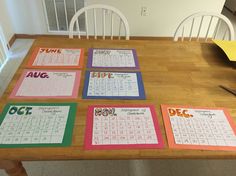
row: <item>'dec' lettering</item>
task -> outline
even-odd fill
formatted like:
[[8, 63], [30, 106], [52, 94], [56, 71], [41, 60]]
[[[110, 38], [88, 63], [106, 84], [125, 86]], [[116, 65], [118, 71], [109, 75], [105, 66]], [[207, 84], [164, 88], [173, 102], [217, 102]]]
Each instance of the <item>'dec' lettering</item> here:
[[31, 109], [32, 111], [32, 107], [26, 107], [22, 106], [24, 107], [18, 107], [14, 106], [12, 107], [11, 107], [8, 113], [12, 115], [14, 114], [21, 115], [28, 115], [32, 114]]
[[168, 108], [169, 115], [172, 116], [177, 116], [187, 118], [193, 117], [193, 115], [186, 113], [189, 111], [185, 109], [178, 109], [170, 108], [169, 110]]

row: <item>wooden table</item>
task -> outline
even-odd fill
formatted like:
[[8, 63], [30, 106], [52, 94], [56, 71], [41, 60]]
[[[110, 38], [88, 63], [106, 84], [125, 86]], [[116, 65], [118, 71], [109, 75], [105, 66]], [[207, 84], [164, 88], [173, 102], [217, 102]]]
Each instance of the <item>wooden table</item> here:
[[[165, 134], [163, 122], [160, 109], [160, 104], [169, 104], [216, 107], [225, 107], [229, 109], [231, 115], [236, 123], [236, 97], [218, 86], [223, 85], [236, 89], [236, 71], [231, 65], [224, 53], [213, 43], [184, 42], [135, 40], [131, 41], [89, 40], [85, 40], [58, 38], [45, 38], [37, 38], [25, 59], [19, 68], [4, 94], [0, 103], [1, 112], [4, 106], [8, 102], [78, 102], [77, 114], [73, 134], [73, 141], [70, 147], [25, 148], [7, 149], [0, 149], [0, 159], [10, 161], [41, 160], [68, 160], [75, 159], [77, 160], [88, 159], [162, 159], [173, 158], [178, 159], [182, 158], [201, 159], [208, 159], [212, 158], [219, 159], [236, 159], [236, 152], [222, 151], [186, 150], [179, 150], [169, 149]], [[88, 105], [99, 104], [135, 104], [154, 104], [155, 106], [165, 144], [165, 149], [106, 150], [94, 151], [83, 151], [85, 124]], [[34, 48], [39, 47], [80, 47], [85, 48], [85, 59], [78, 99], [69, 99], [55, 100], [51, 99], [39, 100], [8, 100], [9, 95], [13, 89], [23, 70]], [[85, 100], [81, 98], [87, 61], [88, 48], [92, 47], [101, 48], [136, 48], [141, 70], [147, 99], [145, 100]]]

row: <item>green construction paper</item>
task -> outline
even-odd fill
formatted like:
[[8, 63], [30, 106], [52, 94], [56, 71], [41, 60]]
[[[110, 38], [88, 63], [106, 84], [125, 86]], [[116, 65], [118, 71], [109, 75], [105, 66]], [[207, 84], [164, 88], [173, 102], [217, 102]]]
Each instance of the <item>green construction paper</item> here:
[[62, 143], [44, 143], [36, 144], [38, 143], [30, 144], [0, 144], [0, 148], [17, 148], [36, 147], [61, 147], [70, 146], [72, 142], [72, 138], [74, 123], [76, 115], [77, 103], [8, 103], [4, 108], [2, 113], [0, 117], [0, 123], [1, 125], [11, 105], [12, 106], [26, 106], [24, 105], [31, 106], [70, 106], [70, 108], [69, 112], [65, 129]]

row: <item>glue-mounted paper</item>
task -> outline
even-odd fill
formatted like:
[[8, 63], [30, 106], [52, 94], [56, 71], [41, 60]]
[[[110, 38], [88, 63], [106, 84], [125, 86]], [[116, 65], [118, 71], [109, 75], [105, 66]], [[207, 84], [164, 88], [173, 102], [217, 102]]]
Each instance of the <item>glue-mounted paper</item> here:
[[136, 51], [135, 49], [103, 49], [101, 48], [97, 49], [90, 48], [88, 54], [88, 68], [109, 68], [128, 69], [139, 69], [138, 61]]
[[49, 70], [24, 70], [24, 71], [20, 79], [17, 83], [13, 91], [10, 96], [10, 98], [77, 98], [78, 91], [80, 82], [80, 76], [81, 72], [79, 71], [69, 71]]
[[228, 112], [225, 108], [217, 108], [195, 107], [186, 106], [166, 105], [162, 105], [162, 110], [168, 141], [170, 148], [193, 149], [219, 150], [236, 150], [236, 128], [231, 117]]
[[145, 94], [141, 74], [140, 72], [94, 72], [87, 71], [86, 76], [83, 93], [83, 98], [94, 99], [100, 99], [98, 98], [105, 99], [145, 99]]
[[108, 106], [104, 105], [98, 105], [96, 106], [89, 106], [88, 111], [86, 127], [85, 142], [85, 149], [124, 149], [147, 148], [163, 148], [164, 145], [163, 142], [160, 129], [155, 112], [154, 106], [136, 105], [123, 106], [117, 105]]
[[84, 49], [78, 48], [42, 48], [36, 47], [29, 61], [27, 66], [33, 68], [82, 68], [83, 62]]
[[68, 146], [71, 144], [76, 108], [77, 105], [74, 103], [11, 103], [6, 105], [3, 111], [1, 120], [0, 121], [0, 148], [23, 147], [33, 147], [56, 146]]

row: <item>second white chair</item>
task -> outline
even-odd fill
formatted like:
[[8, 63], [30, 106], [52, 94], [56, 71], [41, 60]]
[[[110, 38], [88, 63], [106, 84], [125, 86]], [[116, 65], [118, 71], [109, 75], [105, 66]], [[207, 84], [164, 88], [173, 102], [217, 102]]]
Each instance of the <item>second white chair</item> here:
[[221, 14], [215, 13], [204, 12], [200, 12], [189, 16], [182, 21], [177, 28], [174, 35], [174, 41], [178, 41], [179, 37], [180, 37], [183, 42], [185, 37], [186, 38], [190, 41], [194, 38], [198, 41], [201, 37], [202, 38], [206, 41], [210, 38], [214, 39], [229, 40], [234, 40], [234, 29], [232, 24], [228, 18]]
[[[85, 35], [88, 40], [89, 36], [93, 36], [95, 40], [96, 39], [101, 35], [104, 40], [108, 37], [112, 40], [114, 36], [118, 36], [119, 40], [121, 38], [122, 34], [124, 35], [126, 40], [129, 40], [130, 31], [129, 30], [129, 25], [127, 20], [125, 16], [117, 9], [111, 6], [99, 4], [95, 4], [83, 8], [77, 11], [70, 21], [69, 30], [69, 38], [73, 38], [75, 32], [76, 33], [77, 33], [79, 39], [81, 38], [81, 34], [80, 25], [78, 19], [81, 15], [85, 14]], [[117, 34], [114, 33], [116, 32]]]

